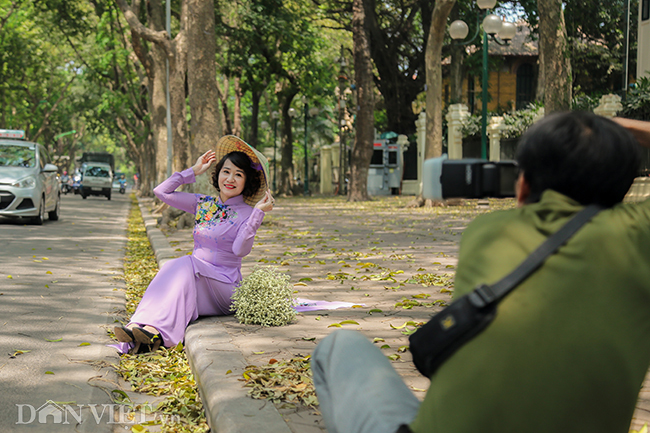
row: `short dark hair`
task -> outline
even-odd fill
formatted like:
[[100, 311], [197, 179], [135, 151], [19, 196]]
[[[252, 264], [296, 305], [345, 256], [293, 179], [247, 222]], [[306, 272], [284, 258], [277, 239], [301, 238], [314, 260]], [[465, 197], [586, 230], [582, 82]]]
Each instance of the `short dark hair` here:
[[226, 160], [230, 160], [233, 164], [244, 171], [246, 178], [244, 188], [241, 194], [245, 197], [250, 197], [254, 196], [261, 186], [260, 172], [252, 167], [252, 162], [248, 155], [243, 152], [234, 151], [225, 155], [216, 165], [212, 177], [212, 183], [216, 190], [220, 191], [218, 184], [218, 176]]
[[519, 167], [530, 186], [530, 194], [527, 203], [538, 202], [543, 192], [548, 189], [557, 191], [585, 205], [594, 204], [610, 207], [622, 201], [638, 172], [640, 165], [639, 145], [632, 135], [624, 128], [611, 120], [591, 113], [578, 111], [551, 114], [533, 125], [522, 137], [518, 146], [516, 157]]

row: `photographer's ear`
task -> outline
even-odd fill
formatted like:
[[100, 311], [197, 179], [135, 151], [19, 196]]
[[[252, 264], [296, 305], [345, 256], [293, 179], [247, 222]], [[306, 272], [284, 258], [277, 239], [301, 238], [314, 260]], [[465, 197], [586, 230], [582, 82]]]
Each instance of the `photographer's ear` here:
[[516, 188], [516, 192], [517, 206], [520, 207], [527, 203], [526, 202], [530, 194], [530, 185], [525, 177], [523, 172], [520, 172], [517, 180], [515, 190]]

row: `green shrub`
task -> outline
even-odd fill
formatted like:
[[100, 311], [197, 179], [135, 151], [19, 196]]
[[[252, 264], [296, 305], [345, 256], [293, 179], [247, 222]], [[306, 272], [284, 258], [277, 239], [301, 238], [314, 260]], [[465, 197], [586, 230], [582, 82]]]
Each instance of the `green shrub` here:
[[650, 78], [642, 76], [628, 92], [626, 99], [623, 103], [624, 108], [620, 115], [623, 117], [641, 120], [650, 120]]
[[[524, 109], [501, 114], [504, 119], [505, 129], [502, 135], [502, 139], [516, 138], [520, 137], [528, 128], [532, 124], [542, 105], [531, 103]], [[480, 136], [482, 115], [473, 115], [466, 118], [463, 122], [463, 126], [462, 130], [464, 138], [476, 136]], [[488, 119], [496, 114], [492, 113], [488, 113]]]
[[293, 297], [293, 288], [290, 282], [290, 276], [281, 272], [275, 267], [263, 267], [256, 266], [251, 274], [243, 279], [236, 289], [232, 298], [233, 302], [231, 309], [235, 311], [235, 316], [242, 324], [255, 324], [265, 326], [282, 326], [291, 322], [296, 316]]

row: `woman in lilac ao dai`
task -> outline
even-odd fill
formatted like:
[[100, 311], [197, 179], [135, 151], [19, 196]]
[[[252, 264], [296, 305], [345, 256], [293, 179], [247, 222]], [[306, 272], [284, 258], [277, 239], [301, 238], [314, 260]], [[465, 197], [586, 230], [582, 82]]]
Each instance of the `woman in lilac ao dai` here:
[[200, 316], [225, 315], [230, 314], [231, 297], [236, 286], [242, 280], [241, 267], [242, 258], [251, 252], [256, 232], [260, 226], [266, 212], [272, 210], [274, 201], [268, 190], [253, 208], [245, 202], [245, 197], [254, 196], [265, 183], [255, 180], [255, 176], [264, 176], [263, 172], [255, 169], [259, 162], [252, 162], [248, 155], [242, 152], [230, 152], [217, 164], [213, 182], [219, 193], [217, 197], [176, 191], [181, 185], [195, 182], [195, 177], [205, 172], [216, 161], [215, 152], [208, 151], [198, 159], [193, 167], [174, 174], [154, 189], [155, 195], [170, 206], [195, 214], [194, 247], [192, 254], [169, 261], [163, 265], [147, 289], [129, 323], [115, 328], [116, 339], [121, 342], [117, 347], [120, 352], [140, 353], [157, 349], [161, 343], [169, 348], [183, 341], [186, 326]]

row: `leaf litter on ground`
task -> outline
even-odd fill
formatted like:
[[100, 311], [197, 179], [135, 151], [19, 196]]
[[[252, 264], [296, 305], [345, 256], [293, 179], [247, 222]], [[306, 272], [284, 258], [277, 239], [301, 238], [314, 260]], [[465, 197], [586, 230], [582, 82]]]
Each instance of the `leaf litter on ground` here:
[[310, 365], [310, 355], [279, 361], [272, 358], [267, 365], [258, 366], [248, 365], [242, 375], [245, 386], [251, 388], [248, 393], [253, 399], [267, 399], [277, 404], [284, 403], [307, 406], [313, 408], [319, 404], [315, 392]]
[[[164, 400], [156, 406], [158, 420], [162, 420], [160, 432], [199, 433], [206, 433], [210, 430], [196, 384], [182, 345], [172, 348], [162, 348], [153, 353], [137, 355], [121, 355], [119, 364], [114, 366], [118, 374], [131, 383], [133, 391], [156, 396], [163, 396]], [[126, 288], [126, 309], [129, 316], [133, 313], [146, 289], [158, 270], [157, 262], [147, 236], [143, 220], [136, 200], [133, 196], [128, 222], [128, 238], [124, 268]], [[142, 425], [133, 426], [138, 431], [144, 432], [149, 431]]]

